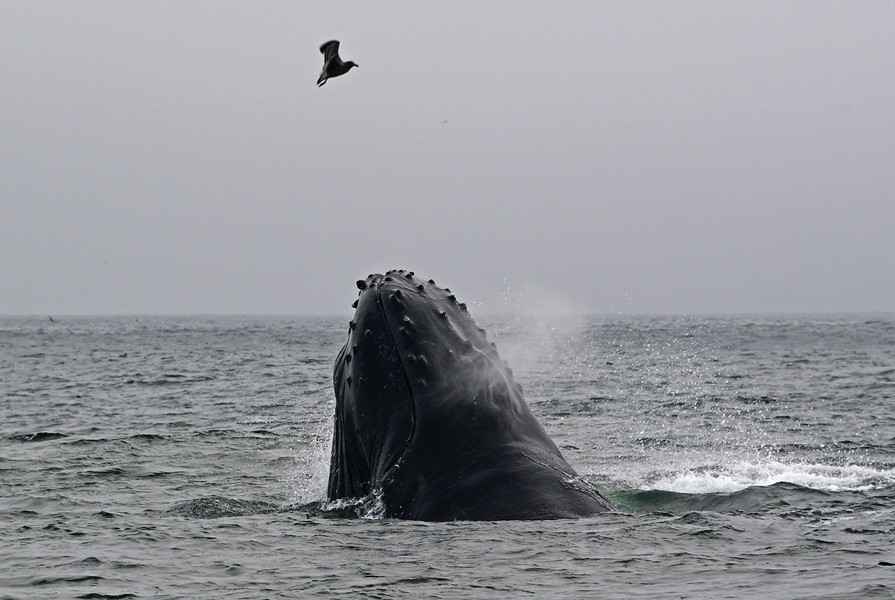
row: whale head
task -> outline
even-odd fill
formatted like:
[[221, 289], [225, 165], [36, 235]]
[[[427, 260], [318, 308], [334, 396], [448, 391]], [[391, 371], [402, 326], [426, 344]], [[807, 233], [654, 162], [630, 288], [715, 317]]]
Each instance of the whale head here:
[[381, 490], [387, 516], [438, 520], [456, 518], [525, 518], [578, 515], [605, 507], [598, 494], [589, 489], [570, 495], [568, 483], [578, 477], [525, 404], [522, 391], [494, 346], [452, 291], [406, 270], [397, 269], [356, 281], [359, 294], [348, 330], [348, 337], [335, 362], [333, 376], [336, 404], [328, 499], [360, 498]]
[[355, 313], [349, 324], [348, 339], [337, 357], [334, 370], [334, 387], [337, 401], [335, 435], [328, 493], [330, 498], [363, 496], [382, 485], [412, 442], [420, 421], [427, 421], [429, 415], [457, 417], [467, 416], [479, 426], [505, 409], [518, 410], [525, 406], [513, 406], [519, 386], [513, 381], [511, 371], [499, 357], [495, 346], [450, 289], [439, 287], [434, 280], [417, 277], [412, 271], [397, 269], [381, 274], [373, 274], [357, 282], [359, 293]]

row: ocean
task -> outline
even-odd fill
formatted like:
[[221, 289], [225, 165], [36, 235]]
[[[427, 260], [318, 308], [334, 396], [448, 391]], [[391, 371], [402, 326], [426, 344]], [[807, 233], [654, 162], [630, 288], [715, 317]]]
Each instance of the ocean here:
[[0, 598], [471, 598], [665, 598], [808, 599], [895, 598], [895, 314], [878, 315], [578, 316], [555, 318], [515, 315], [478, 318], [522, 383], [527, 401], [572, 466], [614, 502], [619, 512], [581, 520], [429, 523], [382, 519], [375, 498], [337, 505], [325, 503], [333, 412], [332, 363], [346, 336], [347, 319], [287, 317], [0, 317]]

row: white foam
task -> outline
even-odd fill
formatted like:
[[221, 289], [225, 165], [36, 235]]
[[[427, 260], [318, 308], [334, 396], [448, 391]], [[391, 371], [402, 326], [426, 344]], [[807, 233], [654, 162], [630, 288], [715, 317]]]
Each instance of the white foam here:
[[731, 493], [754, 486], [767, 486], [783, 482], [791, 483], [813, 489], [833, 492], [844, 491], [863, 491], [895, 484], [895, 470], [882, 470], [871, 467], [855, 465], [836, 466], [813, 463], [787, 463], [771, 460], [760, 462], [745, 461], [711, 469], [690, 469], [667, 475], [641, 486], [644, 490], [660, 490], [684, 493]]
[[380, 520], [384, 518], [386, 510], [383, 498], [383, 491], [381, 488], [377, 488], [364, 500], [365, 508], [362, 518], [373, 520]]

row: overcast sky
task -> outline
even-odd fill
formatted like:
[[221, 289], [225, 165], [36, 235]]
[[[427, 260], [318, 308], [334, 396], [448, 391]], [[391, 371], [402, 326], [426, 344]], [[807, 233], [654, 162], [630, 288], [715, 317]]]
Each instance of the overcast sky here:
[[[492, 306], [505, 295], [601, 313], [895, 311], [895, 3], [890, 1], [610, 2], [453, 2], [161, 1], [0, 2], [0, 313], [348, 313], [357, 277], [403, 265], [453, 287], [463, 299]], [[342, 39], [342, 55], [360, 68], [317, 89], [321, 42]]]

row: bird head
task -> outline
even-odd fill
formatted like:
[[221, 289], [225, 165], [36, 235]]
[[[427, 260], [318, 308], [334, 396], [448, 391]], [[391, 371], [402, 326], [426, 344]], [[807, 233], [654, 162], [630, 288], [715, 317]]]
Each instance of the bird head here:
[[359, 65], [352, 61], [346, 61], [345, 65], [350, 71], [350, 68], [354, 67], [358, 67]]

